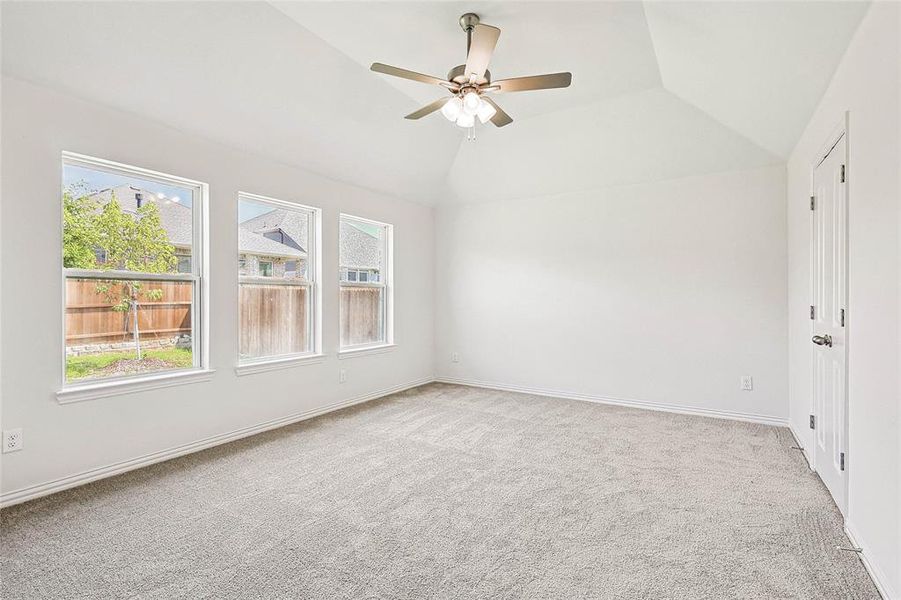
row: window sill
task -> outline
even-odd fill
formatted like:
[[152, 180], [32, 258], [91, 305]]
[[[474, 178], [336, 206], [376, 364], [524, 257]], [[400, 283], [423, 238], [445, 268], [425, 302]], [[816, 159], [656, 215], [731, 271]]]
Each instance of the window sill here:
[[375, 346], [369, 346], [344, 350], [339, 352], [338, 357], [343, 360], [363, 356], [385, 353], [393, 350], [398, 346], [395, 344], [382, 344]]
[[243, 376], [247, 375], [275, 370], [290, 368], [303, 365], [316, 364], [322, 363], [325, 359], [327, 355], [323, 354], [314, 354], [294, 357], [278, 358], [247, 363], [238, 365], [235, 369], [235, 373], [239, 376]]
[[168, 373], [137, 378], [125, 381], [101, 382], [71, 386], [64, 388], [55, 394], [60, 405], [96, 399], [135, 393], [149, 390], [207, 381], [211, 380], [214, 370], [210, 369], [203, 369], [174, 373]]

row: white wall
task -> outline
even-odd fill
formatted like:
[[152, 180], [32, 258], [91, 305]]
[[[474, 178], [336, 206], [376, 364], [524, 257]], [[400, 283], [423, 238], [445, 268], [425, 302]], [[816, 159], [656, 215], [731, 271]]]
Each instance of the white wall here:
[[[780, 166], [563, 195], [441, 208], [436, 212], [437, 335], [436, 368], [442, 378], [651, 403], [685, 409], [758, 416], [781, 422], [787, 417], [785, 190], [784, 168]], [[740, 376], [754, 376], [754, 392], [740, 391]], [[459, 353], [460, 363], [451, 363], [453, 352]]]
[[899, 492], [899, 426], [899, 362], [901, 298], [899, 292], [899, 207], [901, 159], [899, 140], [901, 101], [899, 94], [899, 24], [901, 5], [894, 3], [874, 3], [859, 27], [822, 100], [790, 158], [788, 168], [789, 295], [790, 361], [790, 422], [806, 447], [813, 444], [807, 421], [811, 406], [811, 368], [809, 307], [810, 212], [808, 206], [812, 163], [847, 110], [850, 119], [848, 138], [850, 162], [848, 166], [849, 206], [849, 301], [847, 322], [849, 339], [849, 505], [846, 523], [864, 549], [864, 555], [893, 599], [901, 597], [901, 496]]
[[[433, 369], [433, 209], [364, 190], [190, 136], [146, 120], [11, 79], [3, 79], [2, 287], [2, 428], [24, 428], [25, 450], [2, 455], [2, 490], [4, 494], [264, 422], [431, 378]], [[211, 196], [210, 223], [211, 266], [210, 289], [211, 366], [216, 370], [212, 381], [66, 405], [58, 405], [54, 394], [61, 386], [62, 321], [61, 317], [60, 160], [64, 149], [208, 182]], [[238, 378], [234, 371], [237, 343], [236, 194], [240, 190], [317, 206], [323, 209], [323, 258], [324, 352], [330, 354], [326, 362]], [[399, 347], [383, 354], [338, 361], [337, 220], [340, 211], [395, 224], [395, 339]], [[338, 367], [348, 369], [348, 382], [338, 385]]]

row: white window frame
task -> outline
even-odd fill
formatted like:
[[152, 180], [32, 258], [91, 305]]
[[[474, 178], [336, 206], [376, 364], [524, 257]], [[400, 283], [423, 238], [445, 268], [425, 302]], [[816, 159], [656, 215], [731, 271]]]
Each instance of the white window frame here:
[[[322, 353], [321, 324], [321, 230], [322, 212], [320, 208], [303, 204], [245, 192], [238, 192], [238, 208], [242, 200], [288, 210], [309, 212], [311, 220], [307, 252], [307, 281], [299, 281], [272, 276], [268, 277], [238, 276], [238, 284], [236, 288], [236, 297], [239, 293], [241, 281], [255, 281], [269, 285], [281, 285], [307, 287], [310, 300], [310, 310], [308, 316], [308, 329], [311, 337], [310, 352], [285, 354], [242, 359], [240, 355], [240, 340], [241, 330], [240, 313], [236, 314], [238, 340], [236, 344], [237, 353], [235, 373], [240, 376], [306, 364], [314, 364], [322, 362], [326, 355]], [[236, 248], [236, 256], [240, 256], [240, 248]], [[240, 221], [236, 219], [236, 226], [240, 228]]]
[[382, 317], [384, 325], [384, 339], [373, 343], [342, 346], [340, 336], [341, 327], [340, 320], [340, 306], [338, 310], [338, 321], [339, 331], [338, 342], [340, 359], [384, 352], [396, 347], [394, 336], [394, 285], [393, 266], [394, 252], [393, 248], [394, 236], [394, 226], [390, 224], [345, 213], [339, 213], [339, 264], [340, 262], [340, 224], [342, 220], [356, 221], [382, 228], [384, 233], [384, 264], [380, 265], [380, 274], [378, 282], [342, 282], [339, 273], [339, 296], [341, 287], [358, 287], [383, 288], [384, 300], [382, 307]]
[[[207, 215], [209, 187], [206, 183], [95, 157], [64, 151], [62, 155], [61, 167], [76, 166], [123, 176], [155, 181], [192, 190], [192, 207], [193, 229], [191, 273], [138, 273], [129, 271], [78, 269], [65, 269], [60, 259], [62, 352], [61, 361], [61, 388], [57, 393], [57, 400], [61, 403], [76, 402], [186, 383], [209, 380], [214, 372], [209, 366], [209, 344], [208, 301], [209, 294], [208, 233]], [[187, 281], [194, 282], [191, 307], [193, 368], [161, 371], [148, 374], [106, 378], [86, 381], [66, 382], [67, 357], [65, 345], [66, 301], [66, 281], [70, 278], [108, 280], [147, 280], [180, 282]], [[64, 227], [62, 206], [59, 223], [61, 235]]]

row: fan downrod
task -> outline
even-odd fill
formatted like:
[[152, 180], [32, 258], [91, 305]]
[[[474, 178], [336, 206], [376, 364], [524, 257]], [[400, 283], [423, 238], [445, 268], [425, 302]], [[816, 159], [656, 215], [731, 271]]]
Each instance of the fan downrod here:
[[466, 32], [467, 38], [467, 53], [468, 55], [471, 45], [472, 34], [476, 25], [480, 24], [480, 19], [478, 15], [474, 13], [465, 13], [460, 17], [459, 22], [462, 29]]

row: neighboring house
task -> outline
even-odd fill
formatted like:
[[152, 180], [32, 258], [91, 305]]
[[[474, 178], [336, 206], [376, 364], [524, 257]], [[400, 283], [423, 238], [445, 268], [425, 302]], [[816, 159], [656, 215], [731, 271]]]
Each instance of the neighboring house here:
[[[175, 248], [175, 253], [178, 259], [177, 272], [191, 272], [192, 218], [192, 209], [172, 200], [160, 199], [156, 193], [127, 185], [121, 185], [113, 188], [100, 191], [89, 196], [103, 205], [107, 205], [114, 195], [123, 212], [133, 214], [142, 206], [149, 202], [153, 202], [158, 206], [161, 223], [167, 234], [168, 240]], [[97, 250], [97, 259], [100, 264], [106, 261], [105, 253], [101, 250]]]
[[345, 221], [340, 221], [340, 262], [339, 267], [341, 280], [352, 282], [378, 282], [380, 278], [380, 269], [381, 259], [380, 255], [381, 243], [377, 237]]
[[[372, 282], [379, 281], [380, 259], [380, 243], [377, 237], [353, 225], [342, 221], [340, 225], [340, 276], [343, 281], [362, 282]], [[306, 214], [282, 209], [275, 209], [264, 214], [245, 221], [240, 224], [240, 229], [248, 230], [274, 241], [302, 250], [307, 247], [309, 230]]]
[[[306, 274], [308, 237], [309, 228], [306, 214], [282, 209], [273, 210], [240, 223], [238, 230], [239, 275], [251, 277], [304, 278]], [[147, 190], [127, 185], [122, 185], [94, 193], [90, 196], [105, 205], [114, 194], [123, 211], [133, 214], [148, 201], [157, 204], [162, 225], [178, 259], [178, 272], [191, 272], [192, 212], [190, 207]], [[354, 225], [341, 221], [340, 276], [343, 281], [360, 282], [379, 282], [380, 246], [378, 238]], [[105, 255], [100, 249], [97, 254], [98, 262], [104, 262]]]
[[[280, 209], [275, 209], [269, 212], [247, 220], [239, 224], [239, 275], [246, 276], [304, 278], [306, 274], [309, 223], [306, 214]], [[265, 249], [274, 244], [282, 248], [282, 255], [277, 255]]]

